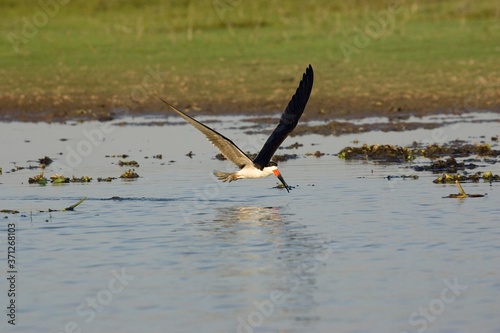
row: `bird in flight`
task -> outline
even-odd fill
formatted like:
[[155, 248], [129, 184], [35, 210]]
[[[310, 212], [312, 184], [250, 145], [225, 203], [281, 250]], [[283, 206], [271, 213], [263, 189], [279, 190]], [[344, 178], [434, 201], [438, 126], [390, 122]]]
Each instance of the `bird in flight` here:
[[278, 169], [277, 164], [270, 160], [281, 144], [294, 129], [303, 113], [309, 98], [312, 89], [314, 76], [312, 67], [310, 64], [305, 72], [299, 85], [295, 93], [289, 102], [281, 117], [278, 125], [269, 137], [256, 157], [252, 160], [229, 139], [216, 131], [196, 120], [158, 96], [158, 98], [174, 111], [206, 136], [206, 137], [227, 159], [235, 164], [240, 168], [237, 172], [230, 173], [215, 170], [214, 175], [220, 180], [229, 182], [241, 179], [266, 177], [273, 174], [279, 179], [289, 193], [289, 187]]

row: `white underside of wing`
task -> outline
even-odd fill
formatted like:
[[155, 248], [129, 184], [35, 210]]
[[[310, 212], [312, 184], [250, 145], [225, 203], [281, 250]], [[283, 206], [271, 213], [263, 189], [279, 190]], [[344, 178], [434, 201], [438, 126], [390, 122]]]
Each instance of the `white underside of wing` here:
[[208, 140], [230, 161], [237, 165], [239, 167], [245, 165], [249, 165], [253, 166], [253, 162], [248, 157], [245, 153], [244, 153], [231, 141], [215, 131], [179, 110], [164, 100], [160, 98], [161, 100], [188, 122], [205, 135]]

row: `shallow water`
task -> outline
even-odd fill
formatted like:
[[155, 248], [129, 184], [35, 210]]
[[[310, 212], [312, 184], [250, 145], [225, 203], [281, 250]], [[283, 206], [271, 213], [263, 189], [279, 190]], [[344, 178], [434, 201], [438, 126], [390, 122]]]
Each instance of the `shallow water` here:
[[[9, 325], [5, 314], [0, 322], [0, 331], [33, 332], [307, 332], [500, 332], [500, 284], [499, 280], [500, 252], [499, 183], [463, 183], [466, 192], [487, 194], [484, 198], [450, 199], [441, 198], [459, 190], [453, 185], [437, 185], [431, 182], [438, 176], [422, 171], [417, 180], [387, 179], [388, 175], [417, 174], [406, 164], [377, 164], [369, 161], [347, 162], [334, 155], [346, 145], [382, 143], [405, 145], [413, 142], [442, 143], [457, 139], [490, 143], [495, 150], [500, 148], [490, 138], [499, 134], [497, 116], [486, 114], [475, 117], [458, 117], [440, 129], [382, 133], [378, 132], [332, 137], [312, 135], [288, 138], [284, 146], [297, 142], [305, 145], [295, 150], [281, 150], [277, 153], [297, 153], [300, 158], [279, 164], [286, 181], [295, 188], [289, 193], [275, 187], [277, 179], [242, 180], [228, 184], [214, 180], [212, 170], [232, 170], [230, 163], [213, 159], [216, 151], [197, 131], [186, 125], [146, 126], [159, 119], [139, 118], [126, 121], [143, 125], [119, 125], [120, 120], [105, 126], [101, 123], [39, 124], [16, 123], [0, 124], [1, 143], [0, 209], [18, 209], [20, 214], [4, 214], [0, 247], [7, 252], [7, 223], [16, 224], [16, 326]], [[9, 172], [15, 165], [27, 166], [47, 154], [56, 161], [45, 170], [46, 177], [54, 173], [94, 177], [89, 184], [28, 185], [28, 178], [39, 173], [38, 169]], [[242, 118], [220, 117], [222, 121], [208, 123], [229, 137], [245, 151], [258, 151], [267, 134], [247, 136], [238, 129]], [[96, 182], [97, 177], [118, 176], [129, 168], [117, 166], [119, 159], [105, 155], [127, 154], [141, 165], [135, 171], [142, 177], [132, 181]], [[500, 164], [476, 163], [483, 166], [472, 171], [500, 172]], [[83, 197], [88, 198], [72, 212], [46, 212], [70, 206]], [[2, 284], [2, 306], [8, 306], [7, 284]], [[327, 154], [319, 158], [304, 155], [318, 150]], [[4, 274], [8, 278], [6, 258], [2, 263]], [[168, 120], [182, 125], [176, 117]], [[450, 121], [447, 116], [434, 121]], [[152, 157], [162, 153], [162, 160]], [[199, 117], [206, 122], [214, 118]]]

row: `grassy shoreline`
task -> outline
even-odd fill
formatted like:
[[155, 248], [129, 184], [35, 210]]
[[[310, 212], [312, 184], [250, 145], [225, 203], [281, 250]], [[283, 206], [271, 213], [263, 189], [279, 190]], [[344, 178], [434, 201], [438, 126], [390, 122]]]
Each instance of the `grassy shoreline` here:
[[147, 6], [134, 1], [70, 1], [64, 5], [52, 0], [53, 7], [44, 7], [29, 1], [4, 1], [0, 7], [6, 18], [1, 22], [0, 60], [0, 120], [50, 121], [77, 118], [104, 120], [122, 113], [155, 113], [165, 109], [150, 93], [157, 93], [188, 111], [211, 113], [235, 113], [280, 112], [294, 91], [305, 67], [311, 62], [316, 71], [315, 84], [307, 115], [311, 118], [340, 117], [359, 117], [370, 115], [424, 114], [433, 112], [472, 111], [479, 109], [500, 110], [500, 78], [498, 64], [500, 53], [500, 5], [489, 1], [399, 1], [356, 1], [348, 3], [321, 1], [306, 5], [298, 1], [287, 2], [286, 6], [278, 2], [227, 0], [210, 2], [174, 1], [168, 6], [160, 1], [150, 1]]

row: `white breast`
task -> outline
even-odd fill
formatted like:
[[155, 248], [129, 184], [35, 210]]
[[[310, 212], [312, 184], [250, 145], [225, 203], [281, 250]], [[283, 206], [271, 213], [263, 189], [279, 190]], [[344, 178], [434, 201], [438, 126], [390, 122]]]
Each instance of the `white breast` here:
[[251, 178], [260, 178], [270, 176], [274, 172], [268, 168], [267, 167], [262, 170], [256, 168], [252, 165], [250, 166], [246, 166], [242, 169], [235, 173], [238, 179]]

